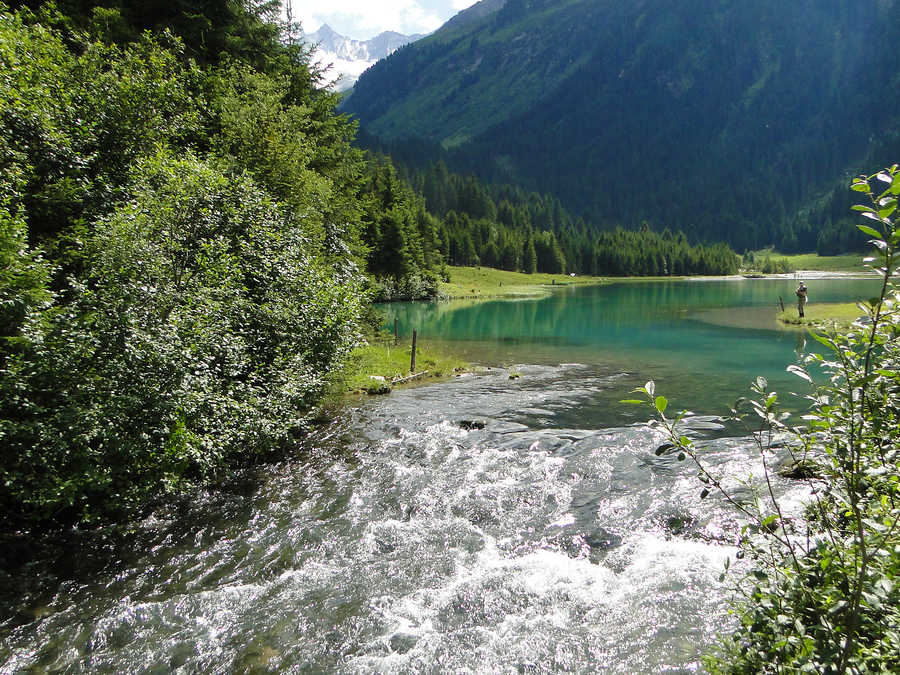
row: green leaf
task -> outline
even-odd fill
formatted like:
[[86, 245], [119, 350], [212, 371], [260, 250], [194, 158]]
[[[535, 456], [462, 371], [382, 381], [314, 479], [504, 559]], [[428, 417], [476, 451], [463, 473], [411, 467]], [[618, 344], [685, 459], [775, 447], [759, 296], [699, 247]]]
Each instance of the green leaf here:
[[791, 373], [794, 374], [811, 383], [813, 383], [811, 376], [802, 368], [796, 365], [789, 365], [786, 370]]
[[645, 402], [641, 400], [633, 399], [627, 399], [625, 400], [620, 400], [619, 403], [626, 404], [628, 404], [643, 405]]
[[863, 180], [858, 179], [850, 186], [853, 191], [861, 192], [865, 193], [869, 191], [869, 186], [867, 182]]
[[667, 407], [668, 403], [667, 399], [663, 396], [658, 396], [655, 400], [655, 405], [656, 409], [660, 414], [664, 413]]
[[857, 224], [857, 228], [861, 231], [866, 234], [877, 238], [881, 238], [881, 233], [876, 230], [875, 229], [865, 225]]

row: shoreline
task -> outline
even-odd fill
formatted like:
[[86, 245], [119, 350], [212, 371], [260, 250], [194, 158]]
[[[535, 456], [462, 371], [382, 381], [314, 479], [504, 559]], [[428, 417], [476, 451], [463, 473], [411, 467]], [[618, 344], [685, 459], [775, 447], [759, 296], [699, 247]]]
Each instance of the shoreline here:
[[607, 285], [619, 283], [628, 284], [683, 281], [696, 282], [719, 281], [744, 281], [858, 279], [877, 278], [879, 273], [872, 271], [837, 271], [804, 269], [788, 273], [774, 273], [752, 277], [741, 274], [726, 275], [630, 276], [626, 277], [606, 276], [578, 276], [538, 273], [531, 275], [488, 268], [471, 268], [457, 267], [452, 269], [451, 282], [441, 282], [438, 297], [431, 301], [445, 301], [466, 300], [475, 301], [528, 299], [547, 296], [564, 288]]
[[741, 274], [721, 276], [701, 276], [681, 277], [681, 279], [689, 281], [747, 281], [798, 280], [856, 279], [879, 278], [878, 272], [834, 271], [810, 270], [798, 270], [790, 273], [773, 273], [760, 276], [746, 276]]

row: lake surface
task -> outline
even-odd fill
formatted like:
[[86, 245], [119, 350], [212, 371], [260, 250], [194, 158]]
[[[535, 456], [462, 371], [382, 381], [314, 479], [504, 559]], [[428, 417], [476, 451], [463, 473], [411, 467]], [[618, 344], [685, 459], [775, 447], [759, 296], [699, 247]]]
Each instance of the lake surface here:
[[[606, 396], [599, 396], [590, 414], [591, 421], [600, 425], [621, 423], [628, 411], [616, 404], [627, 392], [652, 378], [676, 408], [721, 415], [740, 396], [747, 395], [750, 382], [761, 374], [770, 380], [771, 388], [784, 395], [785, 404], [796, 406], [799, 402], [787, 393], [802, 390], [802, 381], [784, 371], [806, 347], [808, 339], [803, 332], [779, 329], [775, 317], [781, 297], [787, 308], [796, 312], [795, 279], [757, 279], [696, 280], [672, 282], [616, 283], [592, 287], [571, 287], [544, 298], [513, 301], [428, 303], [396, 303], [385, 306], [386, 328], [392, 329], [395, 316], [405, 339], [417, 328], [420, 343], [442, 344], [476, 363], [494, 365], [579, 363], [621, 376], [620, 386]], [[875, 296], [879, 289], [877, 279], [825, 279], [811, 281], [807, 317], [816, 319], [816, 303], [847, 302]]]
[[[632, 385], [654, 377], [683, 405], [705, 412], [718, 410], [719, 395], [761, 373], [778, 379], [797, 345], [797, 335], [717, 326], [696, 316], [730, 307], [766, 307], [793, 289], [793, 282], [763, 281], [616, 285], [566, 291], [551, 298], [453, 309], [449, 306], [395, 306], [405, 329], [417, 328], [426, 340], [438, 334], [481, 363], [517, 363], [523, 377], [511, 381], [503, 368], [360, 401], [310, 438], [296, 459], [260, 468], [240, 490], [207, 494], [160, 510], [135, 526], [127, 546], [109, 549], [76, 539], [64, 552], [0, 576], [0, 671], [93, 673], [376, 672], [540, 673], [545, 672], [679, 673], [697, 671], [701, 652], [728, 623], [728, 585], [717, 581], [740, 523], [715, 495], [699, 501], [695, 467], [652, 453], [663, 439], [638, 423], [645, 416], [616, 403]], [[728, 432], [716, 417], [698, 416], [687, 430], [704, 450], [709, 466], [737, 491], [739, 480], [761, 471], [751, 443]], [[810, 284], [811, 303], [870, 295], [873, 282], [820, 281]], [[802, 488], [780, 479], [776, 487], [797, 509], [804, 497]]]

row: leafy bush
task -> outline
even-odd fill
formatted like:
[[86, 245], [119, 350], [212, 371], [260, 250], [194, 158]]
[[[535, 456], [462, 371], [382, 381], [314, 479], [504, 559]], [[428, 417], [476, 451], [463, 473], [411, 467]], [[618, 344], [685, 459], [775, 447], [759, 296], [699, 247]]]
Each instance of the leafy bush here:
[[[705, 466], [701, 450], [678, 430], [682, 416], [666, 417], [667, 402], [650, 383], [639, 390], [657, 412], [655, 423], [672, 441], [659, 452], [677, 452], [679, 459], [691, 459], [700, 469], [701, 499], [716, 491], [744, 515], [739, 556], [749, 555], [755, 566], [740, 586], [745, 598], [734, 608], [742, 623], [735, 634], [725, 638], [718, 652], [706, 660], [711, 672], [734, 673], [781, 672], [900, 672], [900, 529], [897, 524], [900, 513], [900, 318], [900, 293], [892, 281], [900, 251], [900, 233], [895, 215], [900, 187], [900, 169], [896, 166], [855, 180], [851, 188], [867, 197], [870, 204], [853, 207], [873, 224], [857, 226], [875, 247], [876, 256], [866, 259], [883, 276], [880, 296], [858, 305], [865, 316], [846, 333], [813, 337], [829, 350], [826, 355], [812, 354], [787, 369], [813, 384], [807, 366], [814, 366], [827, 376], [827, 383], [808, 396], [810, 408], [801, 425], [791, 425], [789, 414], [778, 411], [778, 393], [768, 391], [764, 377], [752, 386], [757, 397], [732, 412], [739, 420], [755, 420], [753, 434], [764, 467], [763, 486], [755, 504], [737, 500], [723, 487], [722, 478]], [[786, 435], [794, 441], [787, 447], [794, 460], [806, 467], [797, 478], [808, 485], [811, 495], [805, 519], [792, 518], [783, 508], [770, 480], [775, 440]]]
[[30, 349], [12, 357], [0, 377], [3, 500], [6, 510], [32, 519], [71, 518], [87, 520], [99, 514], [133, 510], [161, 491], [177, 489], [186, 481], [215, 477], [229, 465], [266, 452], [303, 427], [304, 417], [326, 384], [324, 378], [354, 344], [360, 294], [356, 283], [314, 256], [301, 227], [247, 177], [231, 177], [195, 158], [176, 160], [163, 154], [139, 164], [133, 198], [99, 223], [86, 246], [84, 279], [71, 279], [65, 292], [74, 299], [56, 310], [46, 323], [33, 322], [24, 328]]
[[14, 211], [24, 206], [31, 241], [45, 240], [78, 223], [86, 223], [107, 212], [125, 193], [133, 163], [159, 146], [184, 143], [198, 133], [199, 117], [197, 96], [198, 72], [178, 59], [179, 43], [146, 37], [128, 47], [107, 46], [76, 36], [80, 53], [72, 54], [61, 37], [39, 24], [28, 24], [20, 14], [0, 13], [0, 169], [7, 177], [15, 175], [21, 185], [9, 207]]
[[405, 301], [431, 299], [437, 296], [439, 283], [437, 274], [429, 271], [424, 271], [419, 274], [410, 274], [401, 277], [389, 276], [378, 276], [371, 279], [372, 299], [377, 302], [394, 301]]
[[49, 307], [52, 297], [48, 284], [52, 268], [38, 253], [27, 246], [27, 227], [20, 213], [11, 214], [4, 204], [0, 209], [0, 341], [0, 366], [4, 363], [6, 355], [21, 348], [23, 324], [41, 310]]

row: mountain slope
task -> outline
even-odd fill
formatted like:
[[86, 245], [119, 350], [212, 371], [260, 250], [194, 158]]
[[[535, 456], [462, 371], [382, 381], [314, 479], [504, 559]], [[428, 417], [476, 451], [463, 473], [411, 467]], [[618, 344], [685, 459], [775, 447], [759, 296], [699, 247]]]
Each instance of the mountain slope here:
[[456, 169], [470, 169], [491, 180], [516, 183], [558, 195], [567, 206], [596, 222], [636, 224], [643, 219], [692, 231], [696, 237], [728, 240], [740, 247], [767, 244], [789, 235], [815, 239], [814, 227], [799, 209], [863, 162], [891, 162], [885, 150], [897, 144], [900, 56], [891, 48], [900, 36], [900, 3], [894, 1], [820, 0], [733, 2], [726, 0], [510, 0], [497, 11], [460, 25], [446, 25], [433, 35], [401, 49], [375, 66], [359, 81], [345, 108], [359, 117], [366, 131], [387, 139], [418, 136], [443, 143]]

